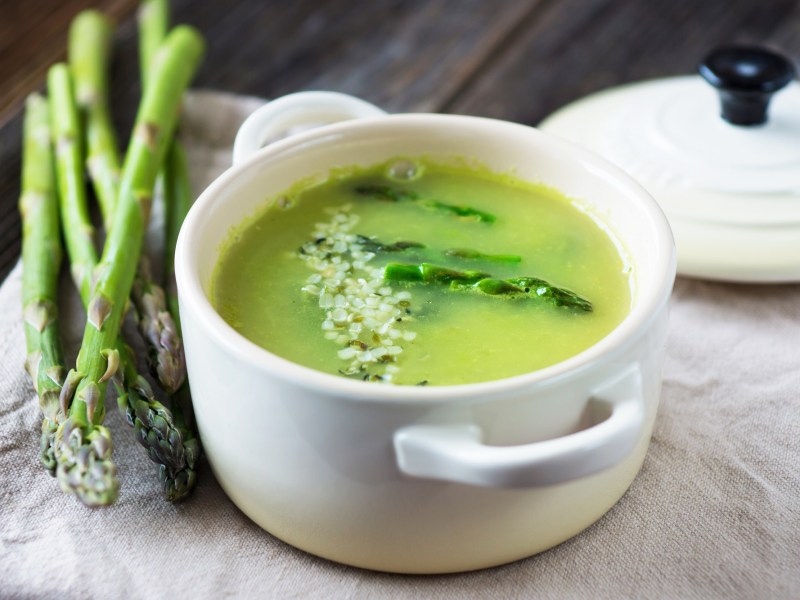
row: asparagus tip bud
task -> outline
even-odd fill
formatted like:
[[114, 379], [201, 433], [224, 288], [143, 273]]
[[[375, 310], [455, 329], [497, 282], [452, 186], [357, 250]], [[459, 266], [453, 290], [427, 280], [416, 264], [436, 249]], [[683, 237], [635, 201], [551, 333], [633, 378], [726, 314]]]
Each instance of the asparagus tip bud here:
[[87, 506], [109, 505], [115, 501], [118, 495], [119, 483], [116, 474], [116, 467], [111, 459], [112, 446], [109, 431], [103, 426], [82, 426], [69, 417], [57, 430], [54, 445], [56, 450], [57, 462], [56, 476], [63, 491], [76, 495]]
[[161, 464], [159, 467], [159, 477], [161, 481], [164, 493], [168, 501], [173, 502], [181, 501], [187, 498], [191, 493], [196, 485], [197, 479], [196, 471], [193, 468], [187, 467], [175, 472]]
[[57, 425], [45, 417], [42, 422], [42, 432], [40, 438], [40, 447], [39, 458], [40, 462], [45, 469], [51, 476], [55, 476], [57, 464], [55, 453], [55, 441]]

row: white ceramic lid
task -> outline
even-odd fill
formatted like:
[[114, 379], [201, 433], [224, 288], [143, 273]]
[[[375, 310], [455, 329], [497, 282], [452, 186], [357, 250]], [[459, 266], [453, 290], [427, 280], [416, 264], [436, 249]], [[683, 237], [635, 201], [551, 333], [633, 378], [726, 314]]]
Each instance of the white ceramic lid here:
[[[800, 84], [793, 82], [772, 97], [763, 91], [772, 92], [786, 85], [795, 73], [789, 62], [782, 72], [757, 73], [763, 65], [753, 65], [733, 54], [742, 49], [729, 49], [710, 54], [700, 69], [703, 76], [687, 76], [637, 83], [607, 90], [577, 101], [549, 116], [539, 127], [592, 149], [623, 168], [647, 188], [661, 204], [674, 231], [678, 252], [679, 274], [711, 279], [751, 282], [781, 282], [800, 281]], [[722, 118], [721, 111], [731, 120], [749, 122], [762, 120], [768, 103], [767, 122], [746, 125], [734, 124]], [[733, 62], [737, 81], [730, 82], [729, 64], [719, 64], [720, 52], [723, 61]], [[760, 59], [764, 53], [747, 48]]]

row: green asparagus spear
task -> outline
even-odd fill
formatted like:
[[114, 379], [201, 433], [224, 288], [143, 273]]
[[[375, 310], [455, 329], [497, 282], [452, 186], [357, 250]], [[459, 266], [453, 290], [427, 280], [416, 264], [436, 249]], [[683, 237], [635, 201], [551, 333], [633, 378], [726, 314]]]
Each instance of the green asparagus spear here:
[[[59, 466], [77, 464], [84, 456], [91, 455], [92, 444], [96, 439], [97, 423], [102, 422], [103, 410], [101, 402], [108, 382], [118, 367], [119, 354], [114, 347], [126, 301], [132, 286], [146, 222], [148, 218], [155, 179], [175, 124], [179, 100], [195, 71], [203, 50], [203, 40], [193, 28], [182, 26], [174, 29], [166, 39], [153, 62], [154, 69], [140, 105], [124, 166], [112, 224], [100, 262], [95, 270], [96, 281], [87, 310], [88, 319], [75, 370], [68, 375], [63, 394], [69, 406], [69, 418], [59, 428], [56, 443]], [[105, 503], [112, 501], [116, 493], [106, 494], [96, 499]], [[105, 448], [101, 444], [94, 444], [94, 451], [110, 450], [110, 443]]]
[[528, 277], [518, 277], [507, 280], [511, 283], [522, 288], [526, 292], [550, 300], [557, 306], [561, 306], [575, 308], [588, 312], [593, 311], [593, 306], [590, 301], [567, 289], [554, 286], [546, 281], [538, 278]]
[[148, 381], [136, 371], [134, 357], [132, 351], [127, 345], [121, 344], [118, 348], [120, 355], [120, 368], [111, 380], [118, 393], [117, 400], [120, 411], [125, 415], [129, 425], [134, 428], [135, 436], [141, 445], [146, 448], [152, 461], [160, 465], [166, 465], [173, 469], [181, 468], [185, 463], [185, 454], [183, 442], [180, 432], [175, 427], [172, 413], [162, 404], [156, 400], [154, 393]]
[[418, 242], [408, 241], [399, 241], [392, 244], [384, 243], [373, 237], [369, 237], [362, 235], [356, 235], [357, 241], [363, 250], [374, 253], [381, 252], [398, 252], [412, 248], [424, 249], [426, 246]]
[[64, 231], [70, 234], [64, 237], [70, 261], [73, 280], [78, 284], [81, 297], [88, 297], [91, 290], [91, 273], [97, 261], [97, 252], [94, 244], [95, 232], [90, 219], [83, 177], [83, 156], [81, 146], [80, 124], [69, 71], [65, 64], [56, 64], [48, 71], [48, 83], [51, 123], [53, 140], [56, 150], [56, 173]]
[[458, 282], [451, 283], [451, 288], [456, 289], [466, 289], [473, 287], [485, 294], [494, 296], [501, 295], [510, 297], [525, 293], [523, 289], [507, 281], [494, 278], [486, 278], [475, 283], [461, 284]]
[[141, 0], [137, 16], [138, 20], [139, 46], [139, 59], [142, 87], [145, 87], [153, 60], [169, 29], [169, 0]]
[[172, 409], [176, 427], [181, 433], [185, 455], [185, 460], [182, 466], [177, 468], [171, 467], [165, 463], [159, 464], [159, 475], [166, 498], [172, 502], [184, 499], [191, 493], [196, 483], [196, 469], [202, 450], [199, 438], [196, 434], [196, 428], [188, 384], [184, 384], [172, 397]]
[[409, 190], [378, 185], [360, 185], [355, 188], [356, 193], [363, 195], [370, 196], [380, 200], [391, 202], [413, 201], [418, 199], [417, 194]]
[[182, 342], [177, 324], [168, 309], [165, 292], [154, 280], [150, 270], [149, 258], [142, 256], [137, 267], [131, 293], [131, 298], [135, 311], [139, 331], [146, 343], [148, 351], [148, 363], [153, 374], [167, 393], [172, 394], [184, 383], [186, 376], [185, 356]]
[[[189, 183], [186, 153], [177, 138], [172, 140], [160, 175], [165, 202], [165, 239], [163, 269], [168, 308], [180, 334], [180, 327], [174, 269], [174, 255], [178, 234], [183, 221], [191, 205], [192, 198]], [[140, 68], [142, 82], [146, 82], [152, 59], [158, 47], [167, 33], [169, 20], [169, 0], [143, 0], [139, 10]]]
[[[164, 261], [164, 278], [166, 291], [154, 285], [150, 279], [137, 276], [137, 280], [134, 286], [134, 297], [142, 315], [141, 327], [143, 336], [151, 341], [151, 348], [159, 348], [159, 352], [153, 356], [153, 363], [159, 380], [167, 393], [173, 394], [184, 384], [186, 368], [177, 312], [170, 309], [172, 304], [177, 303], [174, 281], [174, 264]], [[158, 49], [167, 35], [169, 24], [169, 0], [143, 0], [138, 11], [140, 66], [142, 88], [146, 89], [150, 71]], [[165, 199], [165, 254], [174, 258], [174, 247], [171, 251], [168, 230], [176, 219], [171, 213], [171, 194], [174, 190], [167, 187], [175, 185], [174, 180], [168, 181], [165, 174], [175, 160], [173, 149], [178, 142], [173, 138], [169, 144], [160, 175], [161, 184]]]
[[108, 102], [108, 86], [107, 75], [112, 37], [112, 26], [103, 14], [94, 10], [87, 10], [80, 13], [72, 22], [69, 33], [68, 48], [69, 64], [75, 87], [75, 97], [79, 108], [83, 114], [86, 132], [86, 161], [106, 227], [109, 227], [119, 181], [120, 170], [116, 136], [112, 125]]
[[[391, 244], [381, 241], [374, 237], [370, 237], [359, 234], [356, 235], [357, 241], [363, 250], [375, 253], [384, 252], [400, 252], [410, 249], [426, 249], [425, 245], [419, 242], [411, 241], [399, 241]], [[521, 262], [521, 256], [508, 254], [487, 254], [473, 249], [465, 248], [453, 248], [444, 251], [444, 255], [459, 258], [489, 261], [494, 262], [515, 264]]]
[[[163, 267], [169, 312], [180, 336], [180, 322], [174, 268], [174, 256], [178, 233], [191, 204], [191, 193], [185, 152], [177, 137], [172, 140], [160, 175], [165, 207], [165, 242]], [[196, 465], [201, 453], [199, 438], [196, 434], [188, 382], [184, 382], [171, 396], [171, 404], [176, 426], [180, 432], [185, 450], [185, 463], [179, 466], [170, 466], [163, 462], [159, 467], [159, 475], [167, 500], [178, 501], [188, 496], [196, 485]], [[168, 0], [146, 0], [141, 6], [139, 16], [140, 44], [140, 66], [143, 82], [147, 79], [155, 49], [162, 41], [168, 26]]]
[[[66, 220], [77, 226], [65, 229], [65, 236], [70, 242], [70, 248], [84, 258], [89, 268], [83, 269], [77, 274], [85, 279], [76, 280], [76, 285], [80, 289], [83, 303], [87, 306], [90, 298], [91, 274], [97, 263], [97, 253], [89, 238], [75, 233], [91, 228], [88, 218], [85, 195], [76, 194], [75, 188], [64, 187], [62, 197], [62, 211]], [[142, 405], [138, 405], [139, 422], [146, 424], [157, 422], [155, 416], [164, 414], [167, 426], [154, 428], [155, 433], [148, 432], [144, 435], [137, 435], [137, 439], [147, 448], [152, 458], [153, 453], [148, 444], [161, 446], [168, 441], [172, 455], [182, 456], [183, 452], [180, 437], [172, 424], [171, 417], [167, 409], [154, 401], [145, 405], [153, 411], [154, 415], [142, 415]], [[77, 111], [69, 84], [69, 77], [64, 71], [63, 66], [56, 66], [51, 81], [51, 95], [57, 106], [52, 109], [64, 115], [60, 121], [70, 124], [75, 120]], [[132, 386], [141, 379], [135, 371], [135, 360], [127, 353], [121, 358], [127, 372], [135, 374], [126, 378]], [[135, 390], [128, 390], [123, 396], [132, 403], [137, 394]], [[121, 355], [126, 347], [119, 338], [116, 343], [116, 349]], [[59, 159], [58, 170], [65, 170], [71, 165]]]
[[[174, 256], [178, 233], [191, 204], [191, 196], [187, 164], [185, 154], [182, 146], [176, 138], [169, 148], [163, 175], [166, 221], [164, 263], [168, 306], [180, 334], [180, 324], [174, 268]], [[159, 468], [159, 474], [166, 497], [171, 501], [181, 500], [190, 494], [196, 483], [196, 466], [202, 450], [194, 421], [188, 380], [171, 396], [171, 404], [176, 426], [181, 433], [185, 450], [185, 467], [174, 469], [162, 464]]]
[[384, 277], [385, 281], [400, 281], [432, 283], [449, 283], [453, 281], [460, 281], [468, 283], [476, 283], [482, 279], [489, 278], [489, 274], [474, 270], [460, 271], [423, 262], [418, 264], [388, 263], [385, 268]]
[[[56, 170], [66, 244], [71, 263], [71, 272], [83, 298], [88, 298], [91, 292], [92, 274], [97, 258], [94, 242], [94, 231], [89, 219], [83, 177], [83, 165], [79, 131], [78, 115], [68, 68], [63, 64], [56, 64], [48, 72], [48, 87], [53, 140], [56, 148]], [[54, 452], [57, 462], [56, 474], [63, 490], [77, 495], [86, 505], [109, 504], [116, 498], [118, 488], [115, 466], [111, 459], [111, 442], [109, 430], [102, 426], [104, 413], [101, 394], [93, 394], [84, 400], [96, 415], [93, 420], [81, 419], [82, 415], [74, 415], [70, 403], [77, 381], [74, 370], [65, 379], [60, 396], [60, 410], [68, 416], [58, 427], [54, 440]], [[108, 349], [105, 360], [110, 365], [115, 358]]]
[[57, 425], [64, 417], [59, 405], [59, 397], [65, 374], [63, 355], [58, 329], [57, 298], [58, 277], [62, 256], [58, 209], [54, 177], [47, 101], [37, 93], [27, 98], [23, 130], [23, 151], [21, 193], [19, 205], [22, 221], [22, 297], [24, 324], [27, 350], [26, 367], [38, 396], [40, 408], [43, 415], [40, 460], [51, 475], [55, 475], [56, 464], [53, 449], [54, 437]]
[[572, 308], [591, 313], [593, 307], [590, 301], [569, 290], [557, 287], [542, 279], [530, 277], [517, 277], [504, 280], [495, 278], [488, 274], [475, 271], [459, 271], [426, 263], [415, 264], [389, 263], [385, 266], [384, 277], [385, 281], [402, 282], [447, 283], [454, 291], [474, 291], [493, 296], [501, 296], [507, 298], [540, 298], [550, 301], [556, 306]]
[[521, 262], [521, 256], [508, 254], [487, 254], [476, 250], [465, 248], [454, 248], [445, 251], [445, 255], [458, 258], [482, 260], [503, 263], [512, 263], [512, 264]]
[[420, 198], [418, 194], [412, 190], [378, 185], [360, 185], [355, 188], [356, 193], [386, 201], [393, 202], [411, 201], [419, 205], [432, 210], [449, 213], [455, 216], [472, 219], [481, 222], [492, 223], [497, 219], [494, 215], [468, 206], [454, 205], [430, 199]]
[[167, 304], [180, 334], [180, 324], [175, 277], [174, 257], [177, 238], [184, 219], [192, 203], [192, 195], [190, 186], [186, 155], [183, 146], [175, 139], [168, 152], [167, 159], [164, 170], [164, 190], [166, 218], [164, 260], [165, 290], [167, 294]]
[[[76, 95], [85, 117], [87, 136], [87, 163], [107, 231], [110, 227], [115, 199], [119, 185], [120, 160], [108, 109], [107, 70], [110, 55], [111, 25], [105, 17], [96, 11], [84, 11], [74, 20], [70, 29], [69, 44], [70, 65], [75, 81]], [[154, 375], [169, 392], [179, 387], [185, 378], [185, 361], [182, 344], [175, 324], [167, 309], [163, 290], [153, 281], [147, 259], [143, 257], [137, 274], [131, 300], [135, 309], [140, 331], [147, 344], [149, 364]], [[148, 13], [156, 16], [160, 13], [156, 10]], [[160, 2], [149, 2], [154, 5]]]

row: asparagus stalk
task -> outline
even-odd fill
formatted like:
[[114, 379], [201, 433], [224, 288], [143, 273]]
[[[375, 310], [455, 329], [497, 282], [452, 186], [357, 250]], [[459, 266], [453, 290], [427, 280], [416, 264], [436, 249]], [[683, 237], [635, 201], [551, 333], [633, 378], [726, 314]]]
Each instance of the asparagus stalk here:
[[392, 244], [385, 243], [373, 237], [368, 237], [360, 234], [355, 237], [363, 250], [375, 253], [380, 252], [400, 252], [411, 248], [424, 249], [426, 246], [422, 243], [410, 241], [399, 241]]
[[[77, 109], [74, 100], [71, 78], [65, 64], [56, 64], [48, 72], [48, 86], [53, 139], [56, 149], [56, 170], [66, 244], [72, 265], [71, 272], [83, 298], [88, 298], [91, 292], [92, 271], [97, 261], [93, 228], [89, 219], [83, 177], [83, 167]], [[54, 439], [54, 453], [57, 461], [56, 474], [62, 489], [66, 492], [76, 494], [87, 505], [109, 504], [117, 497], [118, 485], [115, 466], [111, 459], [112, 444], [109, 431], [102, 425], [104, 414], [102, 395], [95, 394], [86, 400], [96, 417], [92, 421], [79, 414], [73, 416], [70, 398], [77, 382], [76, 372], [70, 371], [64, 382], [60, 396], [60, 409], [67, 417], [58, 427]], [[110, 365], [114, 358], [107, 351], [107, 360]]]
[[181, 466], [176, 468], [163, 463], [159, 465], [159, 477], [165, 494], [168, 500], [172, 502], [181, 500], [188, 496], [195, 486], [197, 477], [196, 470], [202, 450], [199, 438], [196, 434], [196, 428], [188, 385], [184, 384], [172, 397], [172, 408], [176, 427], [182, 435], [185, 463]]
[[436, 200], [420, 198], [417, 193], [411, 190], [378, 185], [360, 185], [355, 188], [356, 194], [368, 196], [391, 202], [411, 201], [428, 209], [451, 214], [459, 217], [471, 219], [481, 222], [492, 223], [496, 220], [495, 216], [487, 212], [466, 206], [444, 203]]
[[[179, 100], [195, 71], [203, 50], [202, 38], [193, 28], [182, 26], [175, 28], [158, 51], [152, 75], [139, 108], [123, 170], [112, 223], [100, 262], [95, 270], [96, 281], [87, 310], [88, 318], [75, 370], [67, 378], [63, 393], [69, 406], [69, 418], [58, 428], [57, 445], [59, 466], [75, 464], [84, 456], [110, 449], [110, 445], [95, 444], [97, 425], [102, 422], [103, 410], [100, 400], [104, 396], [108, 381], [118, 369], [119, 354], [114, 347], [126, 301], [130, 293], [141, 248], [145, 224], [148, 218], [155, 179], [175, 124]], [[117, 494], [106, 494], [96, 499], [108, 503]]]
[[[165, 241], [163, 270], [167, 295], [167, 305], [180, 337], [180, 324], [174, 268], [174, 256], [178, 233], [192, 201], [185, 151], [176, 137], [169, 146], [161, 174], [161, 180], [165, 209]], [[181, 500], [190, 494], [196, 483], [196, 465], [201, 453], [201, 447], [195, 429], [188, 382], [184, 382], [171, 396], [171, 404], [176, 425], [181, 433], [185, 451], [185, 464], [178, 467], [162, 463], [159, 468], [159, 476], [167, 499], [171, 501]], [[142, 81], [146, 83], [156, 49], [166, 35], [169, 18], [169, 0], [144, 0], [139, 12], [140, 50], [140, 67], [142, 74]]]
[[[178, 233], [191, 204], [191, 195], [186, 157], [182, 145], [175, 139], [169, 149], [163, 173], [163, 186], [166, 214], [164, 265], [169, 309], [180, 333], [180, 324], [174, 268], [174, 256]], [[176, 426], [181, 433], [185, 451], [185, 467], [178, 469], [173, 469], [164, 464], [159, 467], [159, 474], [166, 497], [171, 501], [181, 500], [190, 494], [196, 483], [196, 466], [202, 450], [196, 431], [188, 382], [184, 383], [172, 397], [172, 407]]]
[[503, 263], [511, 263], [513, 264], [522, 262], [521, 256], [508, 254], [488, 254], [475, 250], [467, 248], [454, 248], [445, 251], [445, 255], [460, 258], [467, 259], [482, 260]]
[[69, 33], [68, 46], [69, 63], [75, 86], [75, 95], [78, 106], [84, 116], [86, 135], [86, 162], [107, 230], [108, 229], [115, 202], [120, 170], [116, 136], [112, 125], [108, 103], [108, 85], [107, 76], [112, 38], [112, 27], [108, 19], [99, 11], [87, 10], [80, 13], [72, 22]]
[[169, 26], [169, 0], [142, 0], [138, 12], [139, 49], [141, 80], [144, 89], [147, 81], [149, 72], [158, 49], [167, 34]]
[[[154, 283], [149, 271], [148, 259], [144, 256], [133, 287], [133, 299], [139, 315], [140, 331], [150, 346], [150, 359], [154, 372], [167, 394], [174, 394], [185, 382], [185, 357], [176, 313], [169, 311], [168, 296], [162, 288]], [[169, 0], [143, 0], [138, 11], [140, 67], [142, 86], [146, 90], [150, 73], [159, 47], [167, 35], [169, 24]], [[174, 278], [174, 266], [165, 273], [165, 280], [168, 288], [172, 286], [171, 282]], [[176, 143], [173, 138], [169, 144], [165, 160], [165, 168], [171, 161], [172, 148]], [[160, 178], [165, 197], [167, 193], [163, 167]], [[166, 201], [166, 221], [170, 219], [169, 205]]]
[[[161, 448], [165, 444], [169, 444], [169, 453], [162, 449], [158, 455], [177, 463], [175, 456], [184, 456], [180, 437], [174, 427], [168, 410], [159, 403], [155, 402], [151, 392], [146, 404], [136, 403], [139, 388], [125, 391], [123, 395], [136, 409], [139, 430], [144, 431], [142, 435], [137, 430], [137, 438], [145, 447], [152, 458], [154, 456], [153, 447]], [[62, 211], [66, 219], [75, 226], [65, 229], [65, 236], [70, 243], [69, 247], [83, 257], [88, 268], [81, 270], [76, 285], [81, 291], [81, 297], [85, 307], [90, 300], [91, 274], [98, 261], [96, 250], [88, 237], [76, 233], [91, 228], [85, 196], [76, 188], [65, 185], [62, 190]], [[59, 133], [72, 132], [72, 127], [77, 120], [77, 107], [71, 92], [69, 76], [63, 67], [63, 64], [53, 68], [51, 80], [51, 95], [55, 105], [53, 110], [59, 112]], [[135, 361], [122, 340], [118, 338], [115, 348], [120, 355], [128, 376], [125, 381], [131, 386], [137, 386], [141, 378], [135, 370]], [[75, 161], [67, 163], [59, 158], [58, 167], [59, 172], [67, 170]], [[153, 414], [142, 413], [146, 406]], [[62, 178], [65, 182], [72, 179]]]
[[180, 335], [180, 322], [177, 297], [174, 260], [176, 244], [179, 232], [186, 215], [191, 207], [192, 199], [186, 155], [185, 151], [181, 143], [176, 138], [169, 148], [163, 174], [166, 219], [165, 220], [165, 241], [163, 269], [165, 280], [165, 290], [167, 294], [167, 305]]
[[62, 255], [57, 198], [55, 187], [47, 101], [37, 93], [27, 98], [23, 130], [23, 155], [21, 193], [19, 204], [23, 227], [22, 240], [22, 301], [27, 353], [25, 365], [37, 394], [43, 417], [40, 450], [40, 460], [51, 475], [55, 475], [56, 462], [53, 450], [54, 437], [57, 425], [64, 417], [59, 405], [59, 397], [65, 374], [63, 355], [58, 329], [57, 296], [58, 277]]
[[493, 296], [500, 296], [513, 299], [520, 298], [538, 298], [546, 300], [557, 306], [591, 312], [593, 307], [590, 301], [567, 289], [558, 287], [542, 279], [531, 277], [520, 277], [505, 279], [497, 279], [488, 274], [475, 271], [459, 271], [427, 263], [414, 264], [390, 263], [385, 266], [384, 277], [386, 281], [402, 282], [447, 283], [452, 290], [465, 291], [474, 291]]
[[53, 140], [56, 150], [56, 172], [66, 246], [70, 260], [72, 277], [78, 286], [82, 298], [88, 297], [91, 290], [91, 273], [97, 261], [97, 252], [95, 246], [95, 233], [89, 214], [85, 187], [83, 180], [83, 156], [82, 152], [79, 117], [75, 104], [71, 78], [66, 64], [56, 64], [48, 71], [48, 84], [51, 121]]
[[507, 280], [512, 284], [522, 288], [526, 294], [533, 294], [541, 298], [547, 299], [557, 306], [561, 306], [579, 309], [586, 312], [590, 312], [594, 309], [591, 302], [576, 293], [564, 288], [557, 287], [542, 279], [531, 277], [517, 277]]
[[[134, 298], [141, 298], [139, 304], [142, 308], [142, 334], [156, 348], [159, 344], [158, 340], [162, 339], [166, 347], [181, 343], [178, 325], [168, 308], [165, 291], [152, 285], [152, 278], [144, 278], [137, 275], [134, 285]], [[142, 0], [138, 12], [139, 52], [142, 89], [146, 88], [151, 65], [159, 47], [166, 36], [169, 26], [169, 0]], [[167, 392], [173, 394], [185, 380], [185, 361], [183, 357], [182, 346], [179, 347], [181, 363], [162, 362], [153, 361], [157, 371], [162, 371], [158, 378]], [[149, 271], [147, 259], [143, 257], [143, 264], [139, 271]], [[163, 188], [163, 167], [158, 179]], [[169, 148], [164, 162], [169, 162]], [[157, 325], [162, 318], [166, 322]], [[170, 149], [174, 142], [169, 142]]]
[[135, 311], [139, 331], [146, 344], [148, 351], [148, 363], [153, 374], [167, 393], [172, 394], [184, 383], [186, 376], [185, 356], [182, 342], [177, 324], [168, 309], [165, 292], [154, 280], [150, 270], [149, 258], [142, 256], [139, 261], [131, 292], [131, 298]]
[[491, 277], [490, 274], [474, 270], [460, 271], [423, 262], [418, 264], [388, 263], [385, 268], [384, 277], [386, 281], [399, 281], [433, 283], [449, 283], [455, 281], [459, 281], [467, 283], [476, 283], [481, 280]]
[[[399, 241], [392, 244], [383, 242], [374, 237], [370, 237], [359, 234], [356, 237], [357, 241], [364, 250], [375, 253], [382, 252], [401, 252], [408, 249], [426, 249], [425, 245], [419, 242], [411, 241]], [[453, 248], [444, 251], [444, 255], [459, 258], [489, 261], [503, 263], [518, 263], [522, 261], [521, 256], [509, 254], [489, 254], [468, 248]]]
[[175, 427], [172, 413], [156, 399], [152, 388], [147, 380], [137, 372], [132, 351], [126, 344], [117, 345], [120, 356], [120, 368], [111, 380], [117, 392], [118, 407], [134, 430], [136, 439], [146, 449], [151, 460], [157, 464], [175, 469], [183, 468], [185, 461], [184, 445], [180, 431]]
[[[115, 198], [119, 185], [120, 159], [108, 109], [107, 70], [110, 52], [111, 26], [107, 19], [96, 11], [84, 11], [72, 23], [69, 39], [69, 59], [75, 79], [76, 95], [85, 115], [87, 134], [87, 164], [107, 230], [110, 229]], [[185, 361], [182, 344], [175, 323], [167, 309], [163, 290], [153, 281], [147, 260], [143, 256], [131, 297], [140, 331], [147, 344], [149, 362], [153, 374], [167, 391], [175, 391], [185, 379]]]

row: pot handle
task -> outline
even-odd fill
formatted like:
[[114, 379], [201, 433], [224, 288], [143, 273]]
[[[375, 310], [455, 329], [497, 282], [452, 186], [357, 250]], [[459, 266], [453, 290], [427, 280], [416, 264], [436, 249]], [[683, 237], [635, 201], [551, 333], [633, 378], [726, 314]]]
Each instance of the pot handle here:
[[640, 439], [644, 429], [645, 413], [640, 366], [635, 363], [620, 376], [594, 392], [589, 400], [589, 408], [605, 411], [609, 416], [598, 424], [566, 436], [529, 444], [512, 446], [492, 446], [483, 443], [481, 429], [474, 425], [413, 425], [398, 430], [394, 436], [394, 447], [399, 470], [406, 475], [485, 487], [536, 487], [566, 482], [599, 472], [617, 464], [630, 454]]
[[238, 131], [234, 142], [232, 159], [233, 165], [239, 164], [272, 142], [288, 137], [299, 132], [334, 123], [354, 119], [386, 115], [383, 110], [361, 99], [343, 93], [320, 91], [309, 91], [290, 94], [271, 101], [254, 111], [243, 123]]

